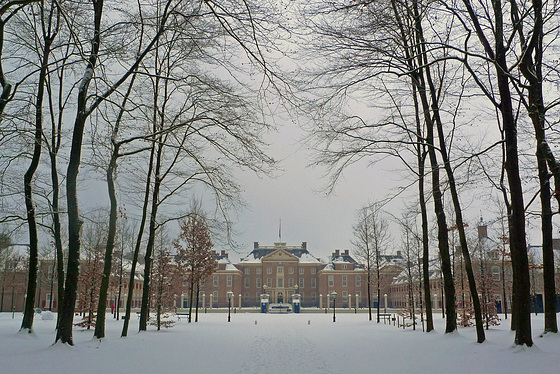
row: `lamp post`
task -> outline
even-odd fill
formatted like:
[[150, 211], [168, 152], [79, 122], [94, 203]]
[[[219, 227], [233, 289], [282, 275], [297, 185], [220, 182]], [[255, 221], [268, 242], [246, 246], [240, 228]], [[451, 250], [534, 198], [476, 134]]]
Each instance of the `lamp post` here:
[[227, 292], [228, 304], [228, 322], [232, 321], [231, 320], [231, 301], [233, 294], [232, 290]]
[[388, 295], [386, 294], [384, 294], [384, 313], [387, 314], [387, 303]]
[[331, 297], [333, 301], [333, 322], [336, 322], [336, 298], [337, 294], [336, 291], [332, 291], [331, 293]]

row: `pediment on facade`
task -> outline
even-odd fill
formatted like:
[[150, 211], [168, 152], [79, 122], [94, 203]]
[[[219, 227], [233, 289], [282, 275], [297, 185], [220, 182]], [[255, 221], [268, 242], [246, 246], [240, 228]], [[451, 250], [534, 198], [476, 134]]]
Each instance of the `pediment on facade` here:
[[275, 250], [271, 253], [263, 257], [262, 259], [263, 263], [265, 261], [298, 261], [299, 259], [298, 257], [290, 253], [283, 249], [279, 249]]

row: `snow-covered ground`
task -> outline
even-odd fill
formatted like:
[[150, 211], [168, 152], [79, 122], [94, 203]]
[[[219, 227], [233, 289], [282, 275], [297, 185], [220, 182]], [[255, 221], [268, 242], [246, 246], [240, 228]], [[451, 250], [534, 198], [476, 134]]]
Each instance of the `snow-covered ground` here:
[[264, 373], [322, 373], [478, 373], [560, 373], [560, 337], [551, 335], [540, 338], [543, 320], [541, 315], [533, 317], [534, 344], [533, 348], [512, 348], [514, 334], [508, 330], [509, 320], [487, 331], [487, 342], [476, 345], [474, 328], [461, 329], [453, 335], [442, 335], [444, 319], [436, 315], [436, 332], [430, 334], [367, 321], [367, 314], [337, 313], [337, 323], [332, 323], [332, 314], [316, 313], [277, 315], [238, 312], [231, 315], [231, 323], [227, 323], [227, 313], [200, 314], [200, 322], [188, 324], [184, 317], [173, 328], [160, 331], [137, 332], [137, 317], [133, 317], [129, 337], [120, 339], [121, 322], [107, 317], [107, 337], [101, 341], [92, 339], [93, 330], [75, 329], [75, 346], [53, 345], [55, 320], [42, 320], [37, 314], [34, 324], [34, 335], [18, 333], [22, 314], [13, 319], [11, 313], [0, 313], [0, 373], [162, 373]]

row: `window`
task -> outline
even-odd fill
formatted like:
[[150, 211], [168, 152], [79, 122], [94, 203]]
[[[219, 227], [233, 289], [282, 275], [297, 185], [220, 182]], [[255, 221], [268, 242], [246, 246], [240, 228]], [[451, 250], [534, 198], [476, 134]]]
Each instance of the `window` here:
[[311, 286], [312, 288], [316, 288], [316, 278], [311, 278]]
[[246, 303], [249, 302], [249, 292], [245, 292], [244, 295], [244, 300]]
[[311, 268], [311, 274], [316, 274], [316, 268]]
[[311, 295], [311, 302], [314, 304], [316, 304], [316, 292], [312, 292]]
[[272, 269], [273, 268], [269, 267], [267, 269], [267, 274], [272, 274]]
[[267, 287], [272, 287], [272, 278], [267, 278]]
[[212, 298], [213, 296], [213, 302], [218, 302], [218, 291], [213, 291]]
[[355, 283], [356, 287], [361, 287], [361, 276], [357, 275], [356, 277], [355, 275]]
[[228, 275], [227, 278], [227, 287], [232, 287], [232, 275]]
[[289, 275], [290, 274], [294, 274], [294, 268], [290, 267], [288, 270]]
[[289, 278], [288, 285], [288, 287], [292, 288], [293, 286], [294, 288], [294, 278]]
[[328, 285], [329, 287], [333, 287], [334, 285], [334, 277], [333, 275], [329, 275], [328, 278]]
[[299, 286], [300, 290], [302, 288], [304, 288], [304, 278], [299, 278]]
[[283, 266], [278, 266], [277, 269], [277, 274], [281, 274], [285, 273], [283, 271]]
[[256, 292], [256, 299], [259, 303], [261, 298], [261, 294], [260, 292]]
[[342, 277], [342, 285], [343, 287], [347, 287], [347, 277], [348, 276], [344, 275]]
[[182, 308], [187, 308], [189, 307], [188, 303], [189, 299], [187, 295], [182, 295]]
[[342, 294], [342, 299], [343, 303], [347, 303], [348, 301], [348, 293], [347, 291], [343, 291]]
[[256, 281], [256, 286], [257, 288], [261, 288], [262, 286], [262, 280], [261, 278], [257, 278]]
[[279, 288], [283, 288], [284, 286], [284, 281], [283, 283], [284, 278], [279, 277], [278, 279], [277, 277], [277, 287]]
[[299, 274], [304, 274], [304, 271], [305, 269], [301, 267], [299, 269]]
[[492, 269], [492, 275], [495, 281], [496, 280], [500, 280], [500, 268], [497, 266], [493, 266]]
[[347, 264], [342, 264], [341, 267], [341, 269], [346, 270], [347, 268]]
[[256, 274], [258, 275], [262, 274], [262, 267], [261, 269], [260, 267], [256, 269]]
[[248, 274], [247, 275], [251, 273], [250, 268], [246, 267], [244, 270], [244, 274]]
[[213, 286], [216, 287], [219, 285], [219, 276], [215, 275], [213, 277]]
[[244, 280], [244, 284], [245, 288], [249, 288], [250, 286], [250, 279], [249, 277], [245, 277]]

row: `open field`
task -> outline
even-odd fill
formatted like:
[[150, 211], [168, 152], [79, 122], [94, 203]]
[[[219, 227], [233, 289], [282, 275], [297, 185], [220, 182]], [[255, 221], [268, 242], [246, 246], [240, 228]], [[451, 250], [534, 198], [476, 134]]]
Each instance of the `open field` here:
[[74, 330], [75, 346], [52, 345], [55, 337], [55, 321], [36, 318], [34, 335], [18, 333], [22, 314], [13, 319], [11, 313], [0, 313], [0, 372], [5, 373], [232, 373], [444, 373], [560, 373], [560, 336], [538, 337], [542, 327], [542, 315], [535, 316], [533, 322], [535, 346], [531, 348], [512, 348], [513, 333], [509, 331], [509, 320], [487, 331], [487, 342], [476, 345], [474, 328], [461, 329], [455, 334], [444, 336], [442, 315], [436, 315], [436, 332], [429, 334], [368, 321], [367, 314], [337, 313], [337, 323], [332, 323], [332, 314], [317, 313], [289, 314], [264, 314], [239, 312], [231, 315], [231, 323], [227, 323], [227, 313], [200, 314], [200, 322], [188, 324], [184, 317], [174, 327], [159, 332], [152, 328], [146, 333], [137, 333], [137, 318], [133, 317], [129, 338], [120, 338], [121, 321], [107, 317], [107, 337], [101, 341], [92, 339], [93, 330]]

